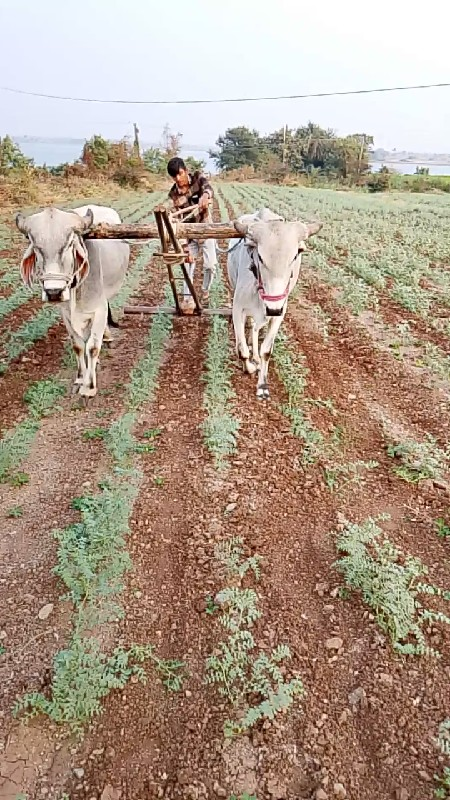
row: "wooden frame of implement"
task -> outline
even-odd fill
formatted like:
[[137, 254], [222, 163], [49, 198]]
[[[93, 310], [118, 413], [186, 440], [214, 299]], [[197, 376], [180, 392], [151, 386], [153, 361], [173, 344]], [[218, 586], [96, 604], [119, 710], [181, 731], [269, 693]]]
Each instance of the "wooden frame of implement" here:
[[[187, 252], [183, 247], [189, 239], [204, 239], [211, 238], [218, 239], [241, 238], [235, 227], [233, 222], [223, 223], [213, 223], [185, 222], [188, 218], [199, 213], [197, 207], [184, 209], [171, 214], [163, 204], [154, 209], [155, 220], [156, 224], [126, 223], [111, 225], [103, 223], [93, 227], [84, 238], [99, 239], [160, 239], [161, 250], [153, 254], [162, 259], [166, 265], [175, 305], [169, 306], [125, 305], [124, 314], [151, 314], [162, 313], [181, 316], [192, 316], [182, 310], [172, 267], [179, 264], [195, 305], [193, 316], [211, 315], [231, 316], [231, 308], [203, 308], [199, 300], [191, 279], [186, 268]], [[184, 218], [179, 220], [184, 213]]]

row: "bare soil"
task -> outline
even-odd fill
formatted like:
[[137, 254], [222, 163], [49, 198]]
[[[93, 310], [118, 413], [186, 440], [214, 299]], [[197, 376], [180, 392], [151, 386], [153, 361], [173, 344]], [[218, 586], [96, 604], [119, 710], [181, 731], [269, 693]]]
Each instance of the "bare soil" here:
[[[114, 634], [119, 642], [154, 643], [158, 657], [184, 659], [188, 673], [180, 694], [168, 693], [150, 666], [147, 685], [131, 682], [123, 692], [110, 692], [101, 715], [81, 742], [66, 738], [62, 730], [40, 718], [27, 726], [11, 717], [11, 705], [20, 694], [48, 685], [52, 658], [68, 638], [71, 609], [58, 599], [62, 590], [52, 574], [57, 550], [51, 531], [77, 517], [70, 507], [71, 497], [93, 490], [106, 465], [102, 442], [83, 442], [82, 431], [114, 419], [121, 411], [121, 386], [143, 349], [150, 319], [126, 316], [114, 346], [102, 360], [101, 393], [87, 410], [76, 410], [68, 397], [61, 410], [44, 421], [26, 468], [32, 479], [26, 487], [3, 489], [2, 509], [20, 504], [25, 511], [21, 519], [3, 519], [1, 532], [0, 627], [6, 652], [0, 659], [0, 799], [13, 800], [23, 791], [29, 799], [61, 800], [64, 791], [73, 800], [223, 799], [247, 791], [261, 800], [302, 800], [345, 798], [352, 800], [433, 800], [433, 776], [442, 763], [435, 744], [438, 725], [448, 714], [450, 643], [448, 632], [432, 629], [429, 640], [444, 653], [441, 661], [397, 657], [358, 597], [341, 600], [335, 536], [345, 517], [359, 522], [367, 516], [389, 511], [392, 520], [384, 525], [393, 542], [427, 562], [432, 582], [449, 585], [449, 542], [436, 537], [432, 521], [449, 512], [449, 489], [427, 482], [414, 487], [393, 475], [380, 424], [384, 415], [419, 436], [430, 431], [443, 445], [448, 439], [448, 405], [412, 371], [375, 346], [373, 339], [331, 298], [325, 287], [310, 284], [290, 306], [285, 325], [304, 355], [309, 372], [306, 393], [310, 399], [331, 399], [336, 413], [311, 403], [310, 418], [326, 437], [335, 425], [342, 426], [345, 461], [376, 459], [379, 466], [343, 492], [329, 492], [321, 462], [306, 470], [298, 467], [302, 446], [279, 409], [286, 396], [272, 362], [269, 371], [271, 402], [261, 403], [256, 400], [256, 378], [244, 375], [237, 361], [232, 375], [240, 427], [237, 452], [225, 474], [216, 473], [201, 440], [204, 352], [209, 326], [207, 319], [175, 319], [155, 400], [140, 412], [139, 426], [162, 429], [155, 452], [142, 458], [144, 480], [132, 514], [129, 549], [134, 569], [128, 574], [123, 598], [126, 614]], [[231, 710], [213, 687], [205, 686], [205, 660], [217, 643], [220, 631], [215, 618], [207, 613], [207, 599], [223, 586], [212, 556], [215, 543], [231, 533], [243, 536], [249, 552], [262, 555], [262, 577], [257, 586], [262, 614], [254, 633], [259, 648], [267, 650], [280, 643], [288, 643], [293, 657], [287, 670], [301, 673], [307, 696], [283, 715], [234, 740], [225, 740], [222, 727]], [[32, 349], [17, 378], [17, 396], [28, 380], [45, 377], [49, 345], [63, 348], [60, 328]], [[161, 299], [161, 267], [152, 264], [139, 299], [153, 303]], [[318, 303], [332, 319], [326, 342], [318, 331], [312, 305]], [[47, 621], [39, 620], [38, 611], [48, 602], [55, 605]], [[337, 650], [326, 648], [329, 638], [343, 639]], [[15, 382], [9, 388], [14, 406]], [[230, 348], [235, 346], [230, 323]]]

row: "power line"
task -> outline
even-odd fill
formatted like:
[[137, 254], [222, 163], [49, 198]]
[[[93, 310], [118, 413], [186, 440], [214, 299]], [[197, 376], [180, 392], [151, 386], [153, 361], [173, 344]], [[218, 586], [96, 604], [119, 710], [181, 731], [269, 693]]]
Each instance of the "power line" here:
[[2, 91], [29, 96], [57, 100], [92, 103], [131, 105], [184, 105], [237, 103], [301, 99], [356, 95], [425, 89], [449, 87], [450, 82], [442, 82], [433, 84], [425, 84], [353, 90], [274, 96], [213, 99], [177, 100], [144, 100], [104, 99], [63, 96], [34, 92], [8, 87], [0, 87]]

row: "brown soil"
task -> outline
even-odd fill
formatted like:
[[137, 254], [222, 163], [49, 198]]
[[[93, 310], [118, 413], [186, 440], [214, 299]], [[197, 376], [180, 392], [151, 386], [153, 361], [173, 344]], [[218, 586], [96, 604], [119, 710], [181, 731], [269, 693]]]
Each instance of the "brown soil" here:
[[[343, 492], [329, 492], [321, 463], [304, 471], [298, 465], [303, 447], [278, 407], [286, 398], [272, 362], [269, 372], [271, 402], [256, 401], [256, 378], [244, 375], [236, 362], [233, 377], [240, 428], [237, 452], [225, 474], [216, 473], [202, 442], [202, 375], [208, 320], [175, 320], [154, 403], [143, 408], [138, 422], [142, 429], [161, 428], [156, 452], [142, 457], [144, 480], [132, 515], [129, 549], [133, 562], [123, 594], [126, 615], [115, 632], [120, 642], [154, 643], [158, 657], [184, 659], [189, 673], [179, 694], [166, 692], [150, 665], [147, 685], [131, 682], [123, 692], [112, 692], [104, 702], [104, 711], [81, 742], [63, 738], [62, 731], [40, 718], [27, 727], [10, 717], [13, 698], [47, 684], [52, 658], [67, 639], [71, 610], [58, 600], [60, 589], [51, 572], [57, 553], [51, 530], [75, 518], [69, 499], [93, 487], [105, 468], [103, 443], [82, 441], [83, 429], [105, 424], [95, 413], [104, 410], [108, 421], [121, 412], [121, 393], [116, 384], [124, 381], [142, 351], [149, 320], [127, 317], [114, 347], [102, 363], [101, 386], [115, 392], [99, 395], [87, 411], [71, 411], [71, 401], [45, 421], [26, 468], [32, 477], [29, 486], [7, 491], [2, 506], [23, 505], [24, 517], [3, 522], [0, 544], [4, 567], [0, 582], [0, 630], [4, 630], [6, 653], [0, 662], [0, 712], [5, 731], [0, 766], [0, 798], [13, 800], [21, 790], [29, 798], [59, 800], [65, 790], [71, 799], [152, 800], [159, 798], [224, 798], [247, 791], [263, 799], [309, 800], [317, 796], [355, 800], [433, 800], [433, 775], [442, 764], [434, 741], [439, 723], [448, 715], [450, 636], [439, 628], [430, 632], [430, 641], [444, 653], [441, 661], [396, 656], [358, 596], [345, 601], [336, 594], [342, 580], [333, 565], [337, 557], [333, 531], [341, 529], [344, 516], [356, 521], [386, 511], [392, 515], [385, 528], [393, 542], [427, 562], [432, 582], [448, 586], [448, 543], [436, 537], [432, 521], [449, 510], [449, 491], [430, 482], [413, 487], [393, 475], [380, 424], [383, 414], [418, 436], [429, 431], [444, 445], [448, 437], [448, 411], [440, 396], [389, 355], [375, 348], [372, 338], [319, 285], [309, 286], [300, 301], [291, 303], [285, 325], [304, 355], [309, 371], [306, 393], [310, 399], [331, 398], [336, 413], [311, 404], [310, 418], [326, 437], [335, 425], [343, 427], [342, 462], [376, 459], [380, 465]], [[214, 544], [228, 535], [243, 535], [248, 552], [263, 556], [261, 581], [256, 585], [262, 615], [253, 632], [260, 650], [287, 643], [293, 655], [287, 671], [301, 674], [307, 695], [284, 715], [235, 740], [224, 740], [222, 724], [232, 711], [214, 687], [205, 686], [205, 660], [220, 639], [218, 620], [207, 613], [206, 598], [223, 586], [213, 559]], [[160, 299], [160, 270], [153, 265], [140, 299], [151, 302]], [[318, 302], [331, 318], [329, 339], [324, 342], [316, 325], [311, 304]], [[38, 620], [38, 610], [50, 601], [55, 606], [47, 621]], [[331, 637], [343, 639], [338, 651], [326, 648]], [[33, 363], [24, 364], [24, 377], [32, 374]]]

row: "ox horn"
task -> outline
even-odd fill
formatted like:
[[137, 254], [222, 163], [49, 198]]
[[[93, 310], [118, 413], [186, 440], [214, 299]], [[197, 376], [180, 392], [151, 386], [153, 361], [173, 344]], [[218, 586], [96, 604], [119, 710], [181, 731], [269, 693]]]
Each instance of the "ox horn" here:
[[20, 212], [16, 215], [15, 223], [16, 222], [17, 227], [20, 232], [26, 236], [27, 234], [28, 236], [28, 229], [27, 220], [25, 216]]
[[236, 230], [240, 235], [244, 237], [247, 236], [249, 227], [248, 224], [242, 223], [238, 221], [234, 221], [234, 226]]
[[88, 207], [86, 214], [82, 217], [77, 220], [74, 226], [74, 230], [78, 230], [81, 233], [87, 232], [93, 224], [94, 218], [92, 210]]

